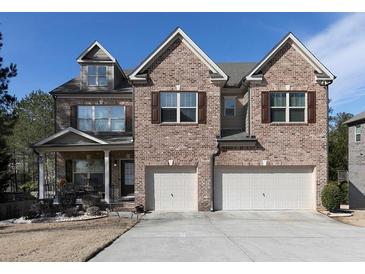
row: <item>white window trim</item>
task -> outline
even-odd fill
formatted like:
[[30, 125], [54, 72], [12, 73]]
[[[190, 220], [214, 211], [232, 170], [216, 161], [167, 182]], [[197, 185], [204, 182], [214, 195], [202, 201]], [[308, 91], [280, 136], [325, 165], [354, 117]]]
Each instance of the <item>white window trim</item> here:
[[[237, 102], [237, 97], [235, 96], [224, 96], [224, 117], [234, 117], [236, 116]], [[233, 99], [234, 101], [234, 112], [233, 116], [227, 115], [226, 114], [226, 99]]]
[[[108, 85], [108, 80], [109, 82], [108, 75], [108, 67], [104, 65], [87, 65], [87, 85], [91, 87], [107, 87]], [[99, 79], [98, 68], [101, 67], [105, 67], [106, 71], [105, 78], [106, 76], [106, 84], [104, 85], [99, 85], [98, 81]], [[96, 85], [89, 84], [89, 67], [92, 66], [96, 67], [96, 74], [94, 75], [92, 75], [96, 77]]]
[[[356, 125], [355, 128], [355, 143], [357, 143], [361, 142], [361, 125]], [[359, 140], [357, 140], [357, 136], [360, 136]], [[358, 133], [357, 134], [357, 130], [358, 128], [360, 132]]]
[[193, 107], [181, 107], [180, 104], [180, 94], [185, 92], [184, 92], [165, 91], [160, 93], [176, 93], [177, 95], [177, 100], [176, 107], [164, 107], [160, 106], [160, 109], [176, 109], [177, 113], [177, 116], [176, 121], [172, 122], [162, 122], [162, 113], [160, 110], [160, 118], [161, 124], [179, 123], [184, 124], [194, 124], [198, 123], [198, 92], [192, 91], [186, 91], [188, 92], [195, 93], [196, 97], [195, 112], [196, 113], [195, 117], [195, 121], [191, 122], [181, 122], [180, 119], [180, 109], [185, 109], [183, 108], [190, 109], [195, 108]]
[[[272, 93], [285, 93], [286, 95], [286, 105], [284, 106], [271, 106], [271, 104], [269, 101], [270, 109], [285, 109], [285, 121], [276, 121], [272, 122], [271, 119], [271, 110], [270, 113], [270, 120], [272, 124], [282, 124], [286, 123], [295, 124], [304, 124], [308, 123], [308, 114], [307, 97], [308, 93], [306, 92], [282, 92], [278, 91], [279, 92], [270, 92]], [[305, 94], [305, 98], [304, 107], [291, 106], [290, 105], [290, 93], [303, 93]], [[304, 121], [300, 122], [301, 121], [290, 121], [290, 109], [302, 109], [304, 108]], [[270, 95], [270, 99], [271, 101], [271, 97]]]
[[[114, 132], [118, 132], [118, 133], [127, 131], [126, 130], [126, 108], [125, 106], [113, 105], [97, 105], [98, 106], [110, 107], [109, 108], [108, 127], [110, 130], [106, 131], [97, 131], [95, 125], [96, 120], [95, 109], [96, 105], [91, 105], [93, 106], [83, 105], [79, 105], [78, 107], [81, 107], [79, 106], [86, 107], [91, 107], [92, 109], [92, 128], [91, 132], [97, 133]], [[111, 130], [111, 122], [112, 120], [111, 113], [111, 109], [114, 107], [119, 107], [123, 108], [124, 118], [123, 117], [124, 123], [124, 129], [118, 130]], [[78, 112], [78, 108], [77, 109], [77, 128], [81, 131], [79, 121], [81, 119], [86, 119], [84, 118], [79, 118]], [[89, 132], [91, 131], [86, 131]]]

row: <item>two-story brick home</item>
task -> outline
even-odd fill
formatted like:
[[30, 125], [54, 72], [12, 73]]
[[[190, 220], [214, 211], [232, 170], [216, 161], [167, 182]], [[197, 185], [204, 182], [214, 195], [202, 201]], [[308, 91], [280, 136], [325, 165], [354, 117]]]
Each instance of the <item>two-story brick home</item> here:
[[123, 70], [113, 56], [96, 41], [77, 58], [80, 65], [80, 75], [52, 91], [56, 107], [56, 133], [33, 146], [40, 156], [40, 170], [39, 197], [44, 198], [47, 192], [44, 184], [42, 155], [47, 152], [57, 152], [57, 177], [64, 176], [81, 196], [85, 189], [91, 189], [101, 194], [107, 203], [119, 203], [123, 206], [142, 204], [149, 210], [167, 210], [172, 211], [201, 210], [282, 209], [315, 209], [320, 206], [319, 194], [327, 179], [327, 130], [328, 86], [336, 77], [291, 33], [287, 34], [259, 63], [215, 63], [178, 27], [134, 70]]
[[349, 203], [350, 209], [354, 209], [365, 208], [365, 136], [365, 111], [344, 122], [348, 125], [348, 160], [349, 194]]

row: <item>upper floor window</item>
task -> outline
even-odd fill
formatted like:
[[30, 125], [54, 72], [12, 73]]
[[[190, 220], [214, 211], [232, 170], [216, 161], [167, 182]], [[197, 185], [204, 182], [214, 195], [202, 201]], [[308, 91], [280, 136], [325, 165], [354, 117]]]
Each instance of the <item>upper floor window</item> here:
[[361, 140], [361, 125], [357, 125], [355, 128], [355, 140], [356, 142], [360, 142]]
[[232, 117], [236, 115], [236, 97], [231, 97], [225, 96], [224, 99], [224, 116], [230, 116]]
[[306, 103], [307, 97], [305, 92], [271, 92], [270, 95], [270, 110], [271, 122], [284, 122], [288, 123], [293, 122], [307, 122], [307, 110]]
[[197, 122], [197, 105], [198, 97], [197, 92], [161, 92], [160, 95], [161, 120], [161, 122], [175, 122], [179, 123], [184, 122]]
[[125, 132], [125, 106], [78, 106], [78, 128], [83, 131], [100, 132]]
[[89, 65], [88, 68], [88, 86], [106, 86], [108, 85], [107, 80], [107, 67], [105, 66]]

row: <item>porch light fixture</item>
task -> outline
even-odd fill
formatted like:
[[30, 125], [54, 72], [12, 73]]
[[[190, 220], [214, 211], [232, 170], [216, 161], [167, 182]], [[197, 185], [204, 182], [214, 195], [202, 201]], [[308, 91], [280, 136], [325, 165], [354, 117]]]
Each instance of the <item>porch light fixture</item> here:
[[174, 165], [173, 164], [173, 160], [172, 159], [168, 160], [169, 167], [170, 166]]

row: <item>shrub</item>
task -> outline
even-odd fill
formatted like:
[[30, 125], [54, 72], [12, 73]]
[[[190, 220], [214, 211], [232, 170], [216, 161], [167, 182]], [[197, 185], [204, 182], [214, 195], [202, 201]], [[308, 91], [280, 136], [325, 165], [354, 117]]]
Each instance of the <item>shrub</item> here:
[[101, 204], [101, 198], [99, 196], [95, 195], [92, 195], [91, 194], [83, 196], [82, 201], [82, 205], [85, 210], [87, 210], [89, 207], [98, 206]]
[[96, 216], [100, 215], [100, 208], [96, 206], [90, 206], [92, 207], [88, 207], [86, 211], [87, 215], [92, 216]]
[[321, 194], [321, 198], [323, 206], [329, 211], [332, 212], [336, 212], [340, 207], [342, 196], [340, 189], [337, 185], [333, 183], [328, 183], [323, 189]]
[[31, 205], [31, 206], [25, 217], [27, 219], [32, 219], [42, 217], [51, 217], [55, 216], [56, 212], [56, 208], [53, 206], [52, 199], [48, 199], [50, 200], [42, 200], [35, 203]]
[[79, 215], [79, 212], [77, 207], [69, 207], [71, 208], [67, 208], [65, 211], [66, 218], [67, 217], [75, 217]]
[[63, 209], [67, 209], [75, 206], [76, 202], [76, 197], [75, 193], [69, 192], [65, 192], [64, 194], [63, 192], [60, 198], [60, 204]]
[[29, 192], [37, 190], [38, 184], [38, 183], [34, 181], [30, 181], [20, 186], [20, 187], [23, 192]]
[[341, 185], [339, 185], [342, 196], [342, 198], [341, 203], [344, 204], [348, 204], [349, 202], [349, 183], [346, 181], [344, 181], [339, 184]]

